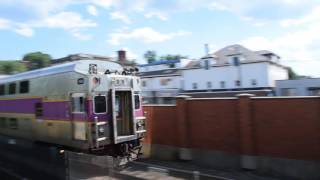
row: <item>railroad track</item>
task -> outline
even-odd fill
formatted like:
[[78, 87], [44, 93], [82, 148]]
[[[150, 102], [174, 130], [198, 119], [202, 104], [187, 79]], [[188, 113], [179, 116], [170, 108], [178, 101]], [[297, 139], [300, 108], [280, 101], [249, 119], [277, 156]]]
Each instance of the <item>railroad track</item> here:
[[193, 170], [188, 170], [180, 168], [173, 168], [168, 166], [153, 164], [154, 163], [150, 163], [135, 161], [130, 163], [131, 164], [138, 166], [144, 166], [148, 173], [149, 172], [154, 172], [156, 173], [163, 174], [163, 176], [167, 176], [171, 178], [184, 179], [203, 180], [209, 179], [216, 180], [232, 180], [232, 179], [224, 177], [206, 173], [203, 173], [199, 171]]

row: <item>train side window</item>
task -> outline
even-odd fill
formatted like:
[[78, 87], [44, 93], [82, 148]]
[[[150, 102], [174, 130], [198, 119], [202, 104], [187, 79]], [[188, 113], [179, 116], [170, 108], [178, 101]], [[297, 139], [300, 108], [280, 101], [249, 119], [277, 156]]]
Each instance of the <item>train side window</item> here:
[[100, 96], [95, 96], [94, 99], [94, 112], [97, 113], [106, 113], [107, 111], [106, 96], [104, 96], [98, 95]]
[[16, 83], [10, 83], [9, 86], [9, 94], [15, 94], [16, 92]]
[[81, 112], [79, 113], [85, 112], [85, 100], [83, 96], [74, 96], [76, 97], [72, 97], [72, 112], [77, 112], [75, 113], [79, 112], [77, 113]]
[[135, 110], [140, 109], [140, 96], [136, 94], [137, 95], [134, 95], [135, 109], [137, 109]]
[[4, 117], [0, 117], [0, 128], [6, 128], [6, 118]]
[[5, 85], [3, 84], [4, 85], [0, 85], [0, 95], [5, 95]]
[[41, 117], [43, 114], [43, 110], [42, 103], [38, 102], [39, 103], [35, 103], [35, 113], [36, 117]]
[[20, 84], [20, 93], [28, 93], [29, 91], [29, 81], [21, 81]]
[[9, 121], [9, 127], [12, 129], [18, 129], [18, 122], [16, 118], [10, 118]]

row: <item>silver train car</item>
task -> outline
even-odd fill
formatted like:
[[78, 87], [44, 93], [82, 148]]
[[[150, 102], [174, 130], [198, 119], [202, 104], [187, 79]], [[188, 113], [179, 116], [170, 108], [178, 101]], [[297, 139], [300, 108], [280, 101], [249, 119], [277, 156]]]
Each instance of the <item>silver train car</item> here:
[[145, 120], [141, 103], [140, 86], [140, 81], [139, 77], [135, 76], [133, 71], [125, 70], [120, 64], [110, 61], [88, 60], [82, 60], [22, 73], [0, 79], [0, 134], [12, 137], [23, 138], [35, 142], [39, 142], [51, 144], [63, 148], [95, 154], [118, 156], [128, 156], [133, 152], [141, 147], [139, 142], [146, 132], [145, 127]]

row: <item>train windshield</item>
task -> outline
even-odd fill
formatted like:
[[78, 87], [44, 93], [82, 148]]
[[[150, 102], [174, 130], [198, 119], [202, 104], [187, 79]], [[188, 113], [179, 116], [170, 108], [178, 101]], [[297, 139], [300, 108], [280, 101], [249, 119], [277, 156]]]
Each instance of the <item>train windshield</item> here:
[[140, 96], [137, 94], [134, 95], [135, 105], [135, 109], [140, 109]]
[[94, 106], [95, 104], [94, 109], [95, 113], [106, 113], [106, 96], [95, 96], [94, 99]]

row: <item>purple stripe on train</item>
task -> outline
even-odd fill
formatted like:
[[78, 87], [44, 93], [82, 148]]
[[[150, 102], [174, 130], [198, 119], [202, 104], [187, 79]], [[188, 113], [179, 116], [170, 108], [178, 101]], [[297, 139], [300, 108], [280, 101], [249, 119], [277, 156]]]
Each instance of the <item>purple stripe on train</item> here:
[[[71, 111], [70, 102], [43, 102], [43, 116], [39, 118], [46, 120], [64, 120], [69, 121], [67, 120], [84, 121], [94, 121], [94, 117], [98, 117], [98, 121], [107, 121], [112, 119], [112, 113], [102, 114], [93, 114], [93, 101], [87, 101], [85, 108], [88, 113], [72, 113]], [[35, 98], [33, 99], [26, 99], [4, 100], [0, 100], [0, 113], [18, 113], [35, 114], [35, 103], [41, 102], [41, 98]], [[143, 111], [140, 109], [135, 111], [135, 116], [143, 116]], [[110, 107], [109, 110], [110, 111]]]
[[35, 111], [34, 104], [41, 101], [41, 99], [39, 98], [35, 98], [33, 99], [24, 99], [6, 100], [0, 100], [0, 112], [3, 113], [20, 113], [33, 114]]

